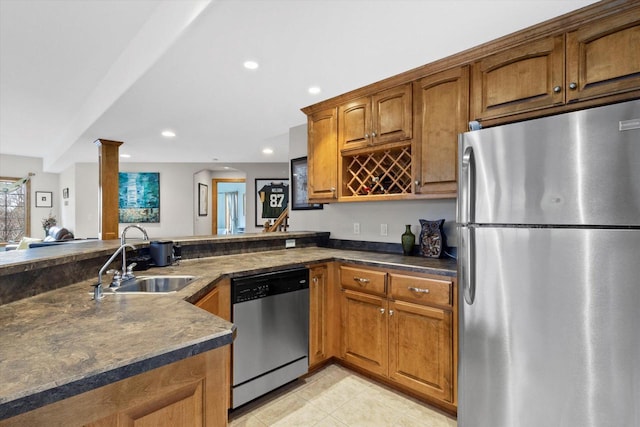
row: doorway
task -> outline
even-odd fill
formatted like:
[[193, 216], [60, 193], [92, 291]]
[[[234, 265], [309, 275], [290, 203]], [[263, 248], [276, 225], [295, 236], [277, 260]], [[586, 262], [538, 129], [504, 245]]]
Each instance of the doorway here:
[[214, 178], [212, 182], [212, 234], [240, 234], [244, 233], [246, 226], [246, 182], [244, 178]]

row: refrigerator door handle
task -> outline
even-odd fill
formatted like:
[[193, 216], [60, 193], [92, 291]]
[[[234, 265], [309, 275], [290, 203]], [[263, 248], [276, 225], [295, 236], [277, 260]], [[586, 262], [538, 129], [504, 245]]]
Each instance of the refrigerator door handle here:
[[475, 204], [475, 160], [472, 146], [465, 146], [461, 156], [460, 179], [459, 208], [458, 217], [458, 222], [464, 224], [473, 223], [475, 220], [475, 214], [474, 210]]
[[460, 228], [461, 250], [460, 269], [460, 281], [462, 285], [462, 289], [464, 300], [468, 305], [472, 305], [475, 300], [476, 282], [475, 265], [475, 231], [473, 227], [464, 226]]

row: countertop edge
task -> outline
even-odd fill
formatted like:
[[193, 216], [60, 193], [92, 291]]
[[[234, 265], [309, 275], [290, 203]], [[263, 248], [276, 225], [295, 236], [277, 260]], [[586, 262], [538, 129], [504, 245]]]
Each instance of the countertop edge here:
[[218, 336], [145, 359], [99, 373], [68, 383], [36, 393], [5, 402], [0, 405], [0, 420], [16, 416], [85, 392], [135, 376], [155, 369], [232, 343], [235, 332], [235, 325], [229, 332]]

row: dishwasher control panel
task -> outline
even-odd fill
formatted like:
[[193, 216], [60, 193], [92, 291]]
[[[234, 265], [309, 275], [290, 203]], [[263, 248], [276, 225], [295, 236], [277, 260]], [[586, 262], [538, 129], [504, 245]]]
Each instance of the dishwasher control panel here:
[[232, 279], [232, 304], [235, 304], [267, 297], [309, 288], [309, 270], [306, 268], [299, 268], [299, 269], [279, 271], [255, 275], [241, 277]]
[[263, 285], [247, 286], [243, 286], [236, 288], [236, 297], [234, 301], [236, 303], [248, 301], [265, 297], [269, 295], [269, 284], [261, 284]]

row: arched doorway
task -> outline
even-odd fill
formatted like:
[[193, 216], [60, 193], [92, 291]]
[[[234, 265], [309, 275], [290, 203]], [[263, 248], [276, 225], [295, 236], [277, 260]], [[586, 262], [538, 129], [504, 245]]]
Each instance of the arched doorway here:
[[243, 234], [246, 227], [246, 180], [243, 178], [214, 178], [212, 181], [212, 234]]

